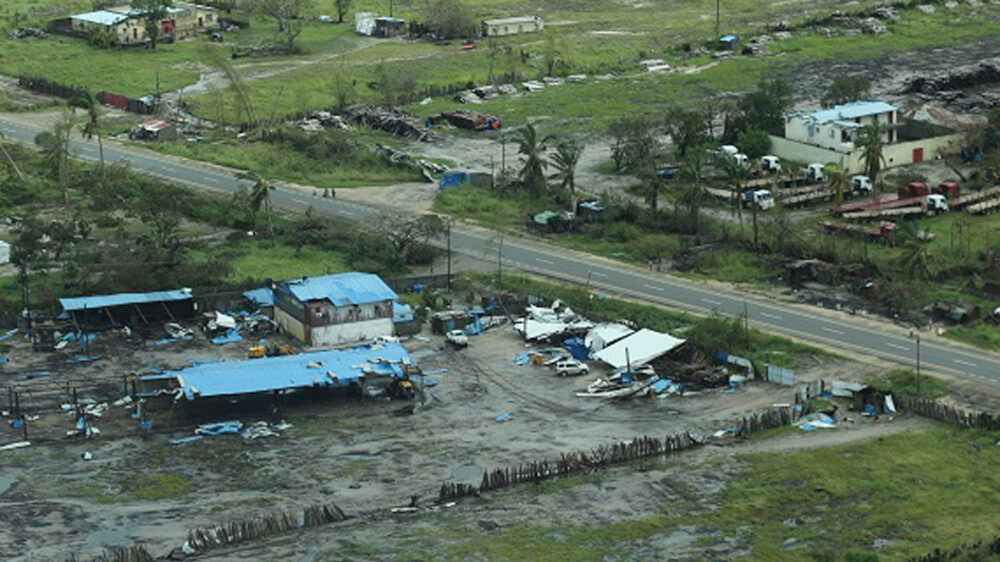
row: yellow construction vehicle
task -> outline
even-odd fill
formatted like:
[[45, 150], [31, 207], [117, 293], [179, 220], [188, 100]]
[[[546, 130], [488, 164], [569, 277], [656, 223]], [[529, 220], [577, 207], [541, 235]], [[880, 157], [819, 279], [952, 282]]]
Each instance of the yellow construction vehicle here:
[[412, 382], [407, 379], [394, 379], [386, 384], [386, 390], [391, 399], [403, 399], [408, 400], [414, 398], [415, 394], [415, 390]]
[[252, 346], [249, 348], [248, 357], [251, 358], [262, 358], [266, 356], [266, 347], [262, 345], [258, 345], [256, 346]]

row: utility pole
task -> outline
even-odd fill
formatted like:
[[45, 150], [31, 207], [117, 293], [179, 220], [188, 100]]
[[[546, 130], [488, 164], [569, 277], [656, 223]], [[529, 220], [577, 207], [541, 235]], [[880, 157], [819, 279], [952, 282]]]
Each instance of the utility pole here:
[[504, 233], [500, 233], [498, 248], [497, 256], [498, 262], [498, 285], [502, 287], [502, 255], [503, 245]]
[[748, 304], [746, 300], [744, 302], [744, 329], [746, 341], [747, 351], [750, 352], [750, 336], [749, 325]]
[[715, 32], [715, 36], [713, 39], [716, 41], [720, 38], [720, 4], [721, 0], [716, 0], [716, 15]]
[[916, 341], [916, 354], [917, 392], [918, 397], [921, 391], [921, 374], [920, 351], [920, 337], [919, 333], [915, 333]]
[[449, 217], [447, 221], [447, 288], [450, 293], [452, 290], [452, 258], [451, 239], [452, 221]]

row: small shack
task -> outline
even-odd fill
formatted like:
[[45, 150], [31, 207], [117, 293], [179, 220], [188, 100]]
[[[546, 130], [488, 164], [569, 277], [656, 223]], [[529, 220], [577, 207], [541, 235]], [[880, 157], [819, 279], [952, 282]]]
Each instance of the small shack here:
[[382, 16], [369, 12], [355, 13], [355, 30], [358, 34], [368, 36], [382, 38], [387, 38], [400, 36], [406, 34], [406, 20], [398, 18]]
[[59, 299], [64, 312], [59, 317], [71, 319], [78, 330], [91, 330], [119, 326], [128, 326], [132, 327], [155, 322], [175, 322], [193, 319], [196, 309], [194, 298], [189, 289], [140, 293], [125, 293], [109, 295], [65, 298]]
[[135, 140], [149, 140], [170, 141], [177, 140], [179, 136], [177, 129], [170, 123], [162, 119], [152, 119], [139, 124], [130, 131], [129, 138]]
[[515, 35], [525, 33], [534, 33], [543, 31], [543, 19], [539, 16], [524, 16], [520, 17], [516, 17], [486, 20], [482, 22], [482, 32], [485, 37], [498, 37]]

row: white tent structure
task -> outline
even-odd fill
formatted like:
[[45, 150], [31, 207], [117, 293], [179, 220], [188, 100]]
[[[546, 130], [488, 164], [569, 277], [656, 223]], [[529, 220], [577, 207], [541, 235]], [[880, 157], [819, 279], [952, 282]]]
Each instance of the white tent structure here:
[[596, 353], [593, 357], [610, 365], [615, 368], [634, 367], [644, 365], [679, 347], [684, 344], [685, 340], [676, 338], [668, 334], [662, 333], [647, 329], [643, 329], [631, 335]]
[[634, 330], [624, 325], [615, 323], [601, 324], [595, 327], [586, 334], [584, 344], [592, 353], [600, 351], [619, 340], [634, 333]]

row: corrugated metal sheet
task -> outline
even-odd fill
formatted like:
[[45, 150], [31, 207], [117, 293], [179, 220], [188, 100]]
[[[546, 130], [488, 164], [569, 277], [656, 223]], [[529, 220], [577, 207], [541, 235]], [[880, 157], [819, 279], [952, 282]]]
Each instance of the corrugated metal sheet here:
[[837, 106], [824, 110], [816, 111], [809, 114], [816, 121], [822, 123], [846, 119], [851, 119], [864, 117], [898, 110], [897, 107], [883, 101], [867, 101], [863, 102], [854, 102]]
[[357, 272], [352, 272], [318, 277], [286, 282], [282, 284], [294, 296], [299, 300], [304, 302], [314, 300], [326, 299], [338, 306], [363, 304], [388, 300], [396, 300], [399, 296], [381, 280], [377, 275]]
[[[397, 343], [388, 343], [378, 346], [363, 346], [346, 350], [333, 350], [297, 355], [203, 364], [186, 369], [164, 374], [176, 377], [184, 396], [188, 399], [249, 394], [278, 390], [327, 386], [343, 386], [359, 381], [362, 375], [367, 373], [397, 377], [403, 375], [402, 364], [412, 361], [407, 351]], [[164, 375], [152, 375], [162, 379]], [[140, 380], [145, 380], [145, 376], [140, 376]]]
[[127, 293], [97, 296], [65, 298], [60, 298], [60, 303], [66, 312], [88, 309], [96, 309], [117, 306], [162, 302], [181, 301], [194, 298], [190, 292], [185, 290], [173, 290], [144, 293]]
[[129, 16], [119, 13], [103, 10], [74, 15], [71, 19], [107, 26], [111, 26], [128, 19]]
[[260, 307], [274, 306], [274, 293], [269, 289], [263, 288], [243, 292], [243, 296]]
[[643, 329], [594, 354], [594, 358], [602, 361], [616, 368], [622, 368], [628, 365], [639, 366], [646, 364], [676, 348], [684, 344], [685, 340], [676, 338], [668, 334], [662, 333], [647, 329]]

